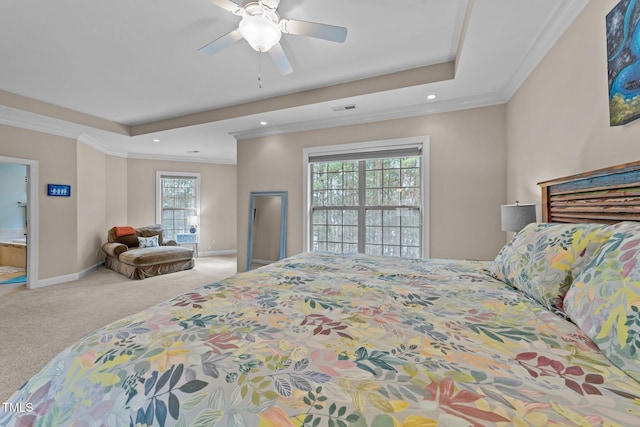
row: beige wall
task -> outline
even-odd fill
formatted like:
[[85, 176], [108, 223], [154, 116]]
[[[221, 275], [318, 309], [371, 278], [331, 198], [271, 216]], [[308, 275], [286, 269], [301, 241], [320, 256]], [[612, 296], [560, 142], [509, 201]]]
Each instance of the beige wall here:
[[541, 204], [537, 182], [563, 176], [632, 161], [640, 160], [640, 121], [617, 127], [609, 127], [605, 15], [617, 4], [619, 0], [599, 0], [590, 2], [587, 6], [508, 103], [507, 113], [508, 161], [508, 199]]
[[[8, 126], [0, 125], [0, 155], [4, 156], [38, 161], [39, 180], [38, 184], [39, 218], [39, 246], [38, 250], [39, 264], [38, 275], [40, 280], [78, 272], [77, 227], [77, 153], [75, 140]], [[48, 183], [71, 185], [71, 197], [47, 197], [46, 192]]]
[[83, 143], [77, 143], [77, 156], [79, 160], [77, 166], [77, 234], [78, 267], [80, 271], [90, 268], [103, 261], [104, 257], [101, 249], [106, 237], [106, 187], [107, 167], [105, 154]]
[[[122, 157], [106, 156], [106, 205], [105, 224], [107, 229], [114, 225], [125, 225], [128, 223], [127, 216], [127, 194], [128, 190], [127, 167], [127, 159]], [[106, 231], [103, 233], [106, 239]]]
[[[0, 125], [0, 156], [34, 160], [38, 161], [39, 243], [39, 280], [52, 279], [53, 283], [78, 274], [99, 264], [103, 258], [102, 253], [96, 254], [106, 239], [107, 229], [114, 225], [146, 225], [155, 223], [155, 170], [197, 172], [201, 173], [202, 211], [200, 252], [234, 251], [236, 247], [236, 165], [223, 165], [135, 160], [111, 156], [73, 139], [8, 126]], [[71, 197], [47, 197], [45, 188], [48, 183], [71, 185]]]
[[505, 236], [500, 230], [499, 206], [505, 202], [506, 186], [506, 139], [505, 106], [496, 106], [462, 111], [312, 131], [250, 139], [238, 141], [238, 242], [238, 270], [244, 271], [246, 257], [249, 196], [250, 191], [288, 191], [289, 200], [287, 234], [287, 257], [302, 252], [302, 174], [303, 148], [308, 147], [422, 136], [430, 136], [430, 252], [432, 258], [460, 258], [493, 259], [504, 242]]
[[230, 165], [129, 159], [127, 163], [127, 216], [129, 225], [137, 227], [156, 223], [156, 171], [200, 173], [201, 213], [199, 233], [200, 237], [199, 252], [208, 252], [236, 250], [237, 219], [236, 208], [236, 165]]

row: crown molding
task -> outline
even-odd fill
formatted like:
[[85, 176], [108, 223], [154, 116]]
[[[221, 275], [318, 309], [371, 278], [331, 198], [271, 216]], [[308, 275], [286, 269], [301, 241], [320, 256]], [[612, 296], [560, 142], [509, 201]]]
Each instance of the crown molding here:
[[331, 117], [314, 120], [301, 121], [280, 126], [272, 126], [255, 128], [229, 133], [238, 140], [261, 137], [278, 134], [282, 134], [314, 130], [382, 121], [414, 117], [425, 115], [436, 114], [503, 104], [509, 101], [502, 94], [490, 93], [470, 98], [433, 102], [408, 106], [364, 114], [351, 114], [340, 117]]
[[73, 126], [66, 122], [46, 116], [41, 115], [9, 107], [4, 105], [0, 105], [0, 124], [39, 132], [68, 138], [75, 139], [79, 136], [79, 132]]
[[82, 126], [45, 116], [17, 109], [2, 105], [0, 105], [0, 124], [9, 126], [72, 139], [89, 146], [107, 155], [124, 158], [147, 160], [158, 160], [202, 163], [221, 164], [236, 164], [235, 160], [211, 158], [206, 157], [200, 158], [196, 158], [184, 156], [177, 156], [159, 155], [127, 152], [118, 150], [113, 150], [88, 134], [91, 128], [86, 129]]
[[131, 136], [137, 136], [185, 127], [221, 121], [230, 119], [306, 106], [326, 102], [341, 102], [340, 100], [351, 97], [362, 96], [453, 80], [455, 76], [455, 61], [447, 61], [361, 79], [257, 100], [215, 109], [133, 126], [131, 130]]
[[60, 106], [6, 91], [0, 90], [0, 104], [17, 110], [21, 110], [44, 116], [81, 127], [93, 128], [122, 135], [130, 135], [130, 127], [125, 125], [74, 110]]
[[107, 155], [126, 158], [127, 154], [126, 152], [113, 150], [105, 146], [98, 141], [94, 138], [84, 133], [78, 136], [77, 141], [85, 144]]
[[[496, 93], [490, 93], [462, 100], [449, 100], [409, 106], [367, 114], [355, 114], [337, 118], [333, 117], [315, 120], [303, 121], [280, 126], [254, 128], [230, 133], [239, 140], [272, 135], [305, 131], [379, 121], [413, 117], [503, 104], [507, 103], [564, 33], [586, 6], [590, 0], [567, 0], [557, 3], [555, 12], [546, 24], [541, 28], [537, 37], [509, 80], [501, 91]], [[473, 6], [473, 0], [467, 5], [468, 9]]]
[[166, 155], [143, 154], [141, 153], [129, 153], [126, 157], [129, 159], [146, 160], [167, 161], [178, 162], [197, 163], [220, 164], [236, 165], [237, 164], [236, 160], [222, 159], [213, 158], [207, 157], [203, 157], [197, 158], [184, 156]]
[[565, 0], [557, 2], [555, 11], [547, 23], [541, 27], [538, 36], [509, 80], [504, 87], [503, 92], [505, 98], [510, 99], [517, 91], [542, 60], [564, 33], [572, 24], [590, 0]]

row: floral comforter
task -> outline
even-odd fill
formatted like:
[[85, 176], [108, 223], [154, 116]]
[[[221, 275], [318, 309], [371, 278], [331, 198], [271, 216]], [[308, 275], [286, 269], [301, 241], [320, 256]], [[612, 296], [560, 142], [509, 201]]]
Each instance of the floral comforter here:
[[385, 258], [359, 255], [343, 256], [304, 254], [200, 288], [93, 332], [61, 353], [0, 407], [0, 426], [246, 426], [375, 427], [396, 426], [574, 425], [633, 426], [640, 421], [640, 385], [608, 362], [577, 327], [484, 273], [482, 262]]

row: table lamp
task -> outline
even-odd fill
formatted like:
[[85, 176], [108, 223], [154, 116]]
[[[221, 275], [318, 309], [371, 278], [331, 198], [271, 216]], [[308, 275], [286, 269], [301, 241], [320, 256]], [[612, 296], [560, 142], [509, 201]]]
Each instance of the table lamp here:
[[501, 205], [501, 226], [502, 231], [507, 231], [518, 232], [523, 229], [527, 225], [536, 221], [536, 213], [534, 204], [520, 204], [517, 200], [516, 203], [512, 205]]

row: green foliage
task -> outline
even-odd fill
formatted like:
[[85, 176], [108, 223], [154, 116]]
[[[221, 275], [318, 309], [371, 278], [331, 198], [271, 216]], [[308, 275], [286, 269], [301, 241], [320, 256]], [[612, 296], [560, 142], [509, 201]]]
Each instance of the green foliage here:
[[309, 427], [318, 427], [325, 418], [327, 427], [347, 427], [351, 423], [357, 422], [361, 417], [354, 412], [347, 415], [347, 406], [339, 406], [332, 402], [327, 409], [325, 404], [327, 397], [322, 394], [322, 387], [320, 386], [313, 391], [309, 391], [302, 401], [309, 407], [305, 415], [302, 426]]
[[638, 349], [640, 349], [640, 309], [635, 305], [631, 307], [633, 313], [627, 316], [627, 321], [626, 319], [625, 325], [629, 327], [628, 332], [626, 343], [629, 347], [629, 352], [632, 356], [636, 356], [638, 353]]
[[536, 334], [527, 330], [528, 328], [524, 328], [519, 329], [503, 326], [495, 327], [495, 326], [479, 323], [469, 324], [469, 329], [479, 334], [483, 334], [497, 342], [504, 343], [504, 339], [515, 341], [521, 341], [532, 342], [538, 339], [537, 338]]
[[184, 370], [184, 364], [174, 365], [168, 370], [160, 374], [159, 371], [154, 371], [147, 379], [141, 379], [144, 384], [144, 394], [147, 398], [148, 404], [146, 409], [140, 408], [137, 413], [136, 424], [157, 425], [164, 427], [168, 416], [177, 421], [180, 414], [180, 409], [181, 403], [176, 393], [192, 394], [196, 393], [206, 387], [208, 383], [197, 379], [187, 380], [183, 378]]

